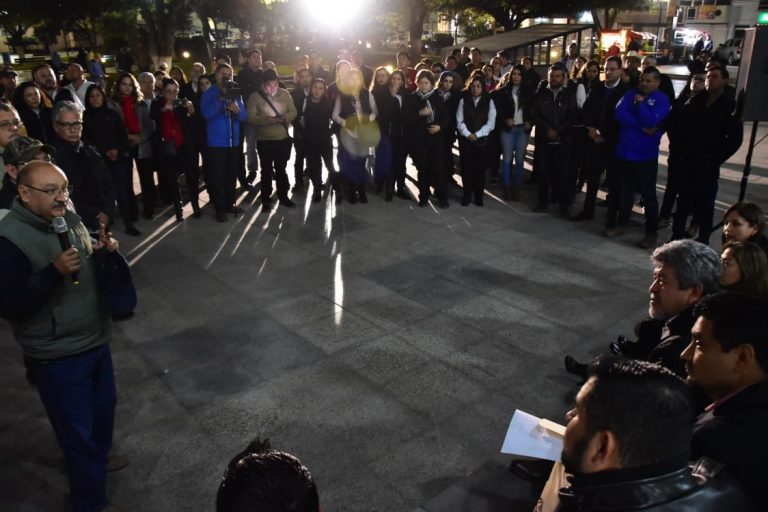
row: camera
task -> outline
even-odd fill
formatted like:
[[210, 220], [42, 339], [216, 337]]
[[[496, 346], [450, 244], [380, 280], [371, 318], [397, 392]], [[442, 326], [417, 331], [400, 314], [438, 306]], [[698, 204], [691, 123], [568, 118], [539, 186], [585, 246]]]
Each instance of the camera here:
[[235, 101], [242, 96], [242, 90], [237, 83], [232, 81], [230, 77], [226, 77], [221, 81], [223, 81], [221, 89], [222, 89], [222, 95], [223, 99], [227, 102], [231, 102]]
[[173, 103], [174, 108], [181, 107], [186, 107], [187, 101], [188, 100], [182, 99], [175, 99]]

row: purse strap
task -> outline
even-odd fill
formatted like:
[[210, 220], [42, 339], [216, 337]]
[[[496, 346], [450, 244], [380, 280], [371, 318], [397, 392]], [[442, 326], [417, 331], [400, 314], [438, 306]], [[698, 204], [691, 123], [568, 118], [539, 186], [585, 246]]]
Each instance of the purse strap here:
[[[277, 110], [273, 104], [261, 88], [255, 90], [264, 100], [267, 104], [273, 111], [278, 118], [281, 114]], [[285, 123], [281, 123], [285, 130], [286, 130], [286, 134], [290, 137], [290, 133], [289, 133], [287, 125]]]

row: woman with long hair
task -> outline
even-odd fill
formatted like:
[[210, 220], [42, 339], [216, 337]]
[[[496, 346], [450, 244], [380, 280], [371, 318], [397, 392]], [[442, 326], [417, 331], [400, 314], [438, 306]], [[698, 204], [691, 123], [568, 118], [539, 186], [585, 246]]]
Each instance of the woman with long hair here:
[[392, 158], [392, 153], [391, 142], [384, 126], [388, 124], [387, 116], [391, 109], [389, 89], [389, 81], [390, 73], [385, 67], [381, 66], [375, 69], [369, 88], [374, 97], [379, 114], [377, 120], [380, 128], [381, 136], [381, 140], [376, 148], [376, 152], [374, 172], [375, 191], [378, 193], [382, 191], [387, 180], [390, 170]]
[[496, 110], [494, 103], [490, 96], [485, 90], [485, 81], [482, 75], [473, 75], [466, 88], [464, 96], [459, 102], [457, 113], [457, 130], [459, 134], [459, 144], [463, 190], [462, 206], [468, 206], [472, 200], [473, 194], [475, 205], [480, 206], [484, 205], [483, 197], [484, 191], [488, 138], [495, 126]]
[[497, 125], [500, 135], [502, 150], [502, 169], [503, 197], [508, 200], [519, 201], [519, 193], [522, 181], [526, 151], [532, 125], [531, 120], [530, 108], [533, 100], [533, 94], [525, 80], [525, 68], [519, 64], [514, 66], [508, 74], [509, 80], [507, 84], [492, 95], [497, 109]]
[[138, 214], [133, 186], [133, 168], [127, 129], [119, 113], [108, 107], [107, 97], [100, 85], [94, 84], [88, 87], [85, 97], [85, 110], [83, 120], [83, 139], [97, 148], [105, 162], [113, 181], [118, 208], [125, 226], [125, 232], [133, 237], [141, 234], [135, 227], [133, 223], [137, 220]]
[[51, 108], [46, 107], [42, 99], [42, 93], [38, 85], [32, 81], [20, 83], [15, 90], [13, 100], [13, 105], [16, 109], [27, 132], [28, 136], [46, 144], [52, 140], [54, 132], [51, 117]]
[[130, 73], [122, 73], [115, 84], [112, 96], [108, 102], [109, 106], [120, 114], [128, 133], [128, 139], [133, 159], [135, 159], [138, 172], [142, 199], [144, 217], [150, 220], [153, 216], [156, 198], [156, 189], [154, 177], [155, 169], [152, 152], [152, 147], [155, 125], [150, 116], [148, 104], [144, 100], [143, 94], [135, 77]]
[[364, 204], [368, 202], [365, 188], [368, 176], [366, 165], [370, 149], [378, 145], [380, 133], [376, 120], [378, 113], [376, 102], [372, 93], [365, 88], [361, 71], [353, 68], [342, 74], [339, 86], [339, 94], [335, 100], [332, 118], [340, 127], [339, 161], [341, 176], [347, 192], [348, 201], [352, 204], [359, 202]]
[[765, 236], [764, 231], [766, 222], [764, 214], [762, 210], [757, 204], [749, 202], [739, 202], [729, 207], [726, 211], [723, 218], [723, 243], [730, 242], [750, 242], [760, 247], [768, 254], [768, 237]]
[[187, 78], [182, 68], [178, 66], [172, 66], [169, 71], [169, 76], [173, 79], [178, 83], [180, 87], [184, 86], [187, 82]]
[[720, 279], [721, 286], [725, 289], [764, 300], [768, 299], [768, 255], [758, 246], [749, 242], [728, 242], [722, 247], [721, 254], [722, 271]]
[[408, 107], [413, 98], [405, 87], [405, 74], [400, 70], [394, 70], [388, 78], [386, 88], [382, 94], [376, 95], [377, 106], [379, 113], [378, 121], [381, 133], [381, 141], [377, 149], [376, 166], [384, 168], [382, 173], [385, 177], [385, 202], [391, 202], [395, 194], [395, 184], [397, 188], [397, 197], [408, 198], [405, 185], [406, 171], [406, 158], [407, 154], [404, 118], [407, 114]]
[[193, 127], [191, 118], [195, 110], [192, 101], [178, 98], [179, 85], [174, 79], [165, 78], [162, 85], [162, 96], [153, 102], [150, 114], [156, 125], [155, 142], [159, 172], [159, 176], [164, 188], [173, 192], [172, 202], [177, 222], [183, 221], [182, 204], [178, 178], [181, 174], [185, 175], [194, 217], [199, 218], [201, 214], [198, 200], [199, 196], [199, 168], [192, 160]]

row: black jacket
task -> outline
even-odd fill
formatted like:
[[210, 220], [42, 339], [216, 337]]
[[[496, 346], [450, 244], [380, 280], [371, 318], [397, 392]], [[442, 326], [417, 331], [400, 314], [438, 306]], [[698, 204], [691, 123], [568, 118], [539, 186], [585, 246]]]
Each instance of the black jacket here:
[[691, 457], [705, 457], [713, 459], [725, 465], [727, 469], [757, 503], [764, 503], [761, 493], [765, 485], [765, 462], [768, 458], [768, 439], [765, 435], [765, 430], [768, 423], [768, 381], [764, 381], [743, 390], [700, 416], [694, 427], [691, 449]]
[[[507, 125], [506, 120], [514, 118], [514, 115], [516, 107], [513, 94], [513, 86], [510, 83], [501, 89], [492, 91], [491, 96], [495, 104], [496, 112], [496, 130], [509, 131], [511, 128]], [[533, 94], [523, 82], [518, 93], [518, 99], [523, 116], [523, 122], [531, 123], [531, 108], [533, 101]]]
[[45, 107], [41, 101], [39, 113], [35, 113], [32, 109], [25, 105], [21, 105], [17, 106], [17, 110], [29, 137], [33, 138], [46, 144], [52, 139], [54, 133], [51, 116], [51, 109]]
[[610, 148], [615, 147], [620, 126], [615, 117], [615, 110], [618, 103], [627, 90], [626, 84], [619, 80], [618, 84], [612, 89], [607, 88], [604, 81], [590, 89], [583, 107], [583, 117], [585, 126], [597, 128]]
[[122, 119], [121, 114], [106, 106], [99, 108], [90, 108], [85, 110], [83, 118], [83, 133], [82, 137], [85, 142], [94, 146], [98, 149], [102, 156], [106, 157], [107, 150], [117, 149], [120, 157], [126, 157], [129, 153], [129, 144], [127, 135], [127, 129]]
[[405, 129], [404, 116], [408, 109], [407, 103], [414, 100], [409, 92], [403, 88], [401, 91], [402, 104], [397, 98], [391, 95], [388, 88], [381, 90], [377, 90], [373, 92], [379, 114], [377, 119], [381, 132], [385, 135], [391, 138], [402, 138], [405, 134]]
[[724, 94], [720, 95], [711, 105], [707, 105], [707, 94], [703, 91], [686, 102], [681, 113], [681, 128], [674, 143], [675, 149], [683, 160], [692, 162], [703, 163], [719, 167], [738, 150], [743, 140], [743, 128], [741, 122], [732, 115], [736, 105]]
[[[437, 90], [429, 98], [425, 100], [419, 97], [417, 91], [403, 96], [411, 96], [406, 100], [404, 97], [404, 119], [406, 126], [406, 132], [412, 147], [421, 149], [428, 148], [433, 148], [439, 144], [442, 144], [448, 123], [445, 105]], [[434, 121], [429, 123], [427, 117], [419, 115], [419, 111], [426, 106], [428, 101], [434, 113]], [[440, 126], [441, 130], [435, 134], [428, 134], [427, 129], [430, 124], [435, 124]]]
[[550, 127], [558, 133], [562, 141], [568, 141], [570, 133], [570, 129], [576, 118], [577, 112], [575, 96], [568, 88], [561, 88], [556, 97], [549, 87], [540, 87], [533, 102], [531, 110], [531, 116], [537, 128], [537, 139], [542, 134], [542, 141], [549, 142], [545, 131]]
[[305, 143], [308, 151], [319, 150], [324, 150], [331, 147], [331, 120], [332, 106], [325, 97], [318, 103], [314, 103], [308, 99], [304, 115], [304, 123]]
[[77, 213], [82, 219], [84, 224], [91, 230], [98, 230], [99, 224], [96, 215], [101, 212], [106, 213], [112, 220], [114, 216], [115, 193], [112, 180], [101, 156], [96, 148], [81, 142], [73, 144], [64, 141], [57, 136], [53, 140], [51, 145], [56, 149], [54, 162], [66, 173], [69, 184], [75, 188], [71, 197]]
[[659, 464], [652, 467], [634, 468], [596, 473], [571, 477], [571, 487], [562, 488], [559, 493], [559, 512], [610, 512], [631, 511], [658, 512], [723, 512], [727, 511], [754, 512], [758, 510], [744, 493], [723, 470], [722, 466], [706, 459], [702, 459], [690, 467], [682, 463]]
[[680, 356], [691, 341], [691, 330], [696, 320], [693, 314], [693, 307], [690, 307], [666, 322], [662, 330], [660, 341], [657, 346], [652, 349], [647, 357], [648, 362], [656, 363], [667, 368], [682, 378], [687, 376], [685, 365]]
[[674, 103], [675, 97], [674, 87], [671, 78], [667, 75], [662, 73], [660, 76], [660, 82], [658, 90], [663, 93], [669, 98], [670, 104]]
[[292, 123], [293, 127], [293, 134], [295, 138], [302, 138], [304, 134], [303, 111], [305, 99], [308, 105], [309, 102], [309, 96], [301, 87], [297, 87], [289, 92], [298, 113]]
[[243, 99], [247, 102], [250, 94], [259, 89], [263, 83], [263, 69], [252, 70], [249, 66], [244, 66], [238, 74], [235, 80], [240, 86], [243, 92], [242, 95]]
[[17, 188], [15, 183], [11, 179], [10, 175], [6, 173], [3, 178], [1, 187], [0, 188], [0, 210], [9, 210], [14, 199], [17, 195]]

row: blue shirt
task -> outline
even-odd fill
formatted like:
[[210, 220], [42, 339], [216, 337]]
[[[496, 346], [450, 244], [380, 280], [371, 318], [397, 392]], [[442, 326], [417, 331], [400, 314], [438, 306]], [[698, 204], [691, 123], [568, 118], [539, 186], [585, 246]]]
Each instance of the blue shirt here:
[[207, 142], [208, 147], [235, 147], [239, 146], [240, 123], [247, 121], [247, 114], [245, 106], [240, 96], [236, 102], [240, 110], [236, 117], [226, 108], [226, 102], [221, 99], [221, 90], [217, 85], [213, 85], [201, 96], [201, 113], [206, 122]]

